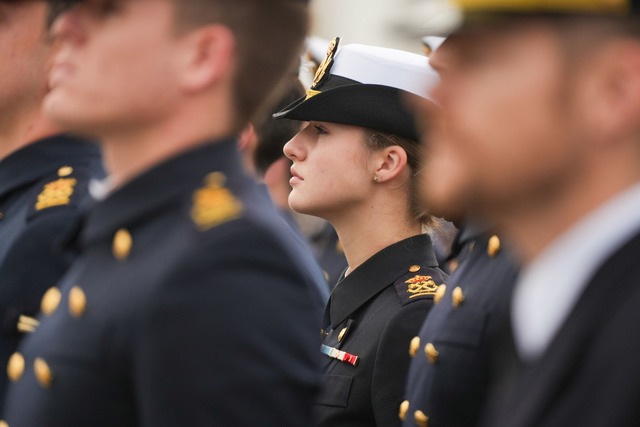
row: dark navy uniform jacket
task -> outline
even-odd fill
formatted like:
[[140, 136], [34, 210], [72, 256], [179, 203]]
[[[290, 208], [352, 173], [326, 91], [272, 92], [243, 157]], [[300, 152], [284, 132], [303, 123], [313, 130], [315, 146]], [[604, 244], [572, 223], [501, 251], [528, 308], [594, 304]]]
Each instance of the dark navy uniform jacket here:
[[640, 427], [640, 335], [637, 328], [640, 323], [640, 264], [637, 259], [640, 252], [640, 234], [635, 234], [602, 264], [590, 279], [582, 294], [542, 356], [530, 362], [519, 360], [510, 325], [502, 330], [499, 350], [496, 360], [502, 370], [496, 376], [497, 384], [492, 393], [489, 406], [483, 418], [482, 426], [529, 427], [615, 427]]
[[181, 154], [149, 170], [113, 192], [91, 210], [80, 233], [81, 254], [58, 287], [45, 295], [39, 329], [22, 342], [18, 355], [8, 364], [14, 380], [6, 399], [5, 421], [12, 427], [243, 426], [305, 426], [311, 424], [311, 410], [320, 378], [317, 330], [320, 324], [316, 309], [322, 304], [308, 264], [291, 232], [251, 179], [243, 173], [234, 139], [207, 144]]
[[71, 253], [63, 253], [61, 241], [76, 222], [83, 205], [89, 201], [88, 184], [90, 179], [104, 177], [98, 146], [66, 136], [55, 136], [31, 144], [11, 154], [0, 162], [0, 364], [0, 403], [8, 380], [5, 367], [11, 354], [15, 351], [24, 331], [33, 330], [35, 323], [21, 316], [34, 317], [39, 310], [41, 297], [48, 288], [55, 285], [68, 267], [73, 257]]
[[322, 426], [386, 426], [399, 425], [397, 409], [402, 399], [407, 371], [410, 359], [407, 349], [408, 343], [417, 332], [433, 304], [433, 298], [436, 288], [445, 281], [445, 274], [438, 268], [429, 236], [420, 235], [399, 242], [380, 251], [338, 283], [332, 293], [326, 315], [329, 325], [323, 341], [324, 365], [324, 385], [316, 406], [318, 424]]
[[399, 413], [404, 426], [435, 427], [471, 427], [476, 425], [489, 391], [489, 372], [493, 340], [507, 314], [511, 289], [517, 276], [518, 269], [509, 253], [501, 247], [499, 238], [478, 229], [466, 228], [460, 232], [454, 244], [454, 251], [461, 250], [457, 260], [460, 266], [451, 276], [446, 286], [439, 288], [435, 304], [419, 333], [412, 342], [409, 350], [413, 357], [408, 377], [406, 396]]

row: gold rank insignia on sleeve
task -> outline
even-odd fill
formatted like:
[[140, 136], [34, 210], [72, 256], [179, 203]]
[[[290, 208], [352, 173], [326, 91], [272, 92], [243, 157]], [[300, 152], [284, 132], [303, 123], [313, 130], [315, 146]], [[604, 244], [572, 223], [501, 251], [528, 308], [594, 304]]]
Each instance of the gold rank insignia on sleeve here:
[[61, 178], [45, 185], [41, 193], [38, 195], [35, 207], [36, 211], [40, 211], [55, 206], [68, 205], [74, 192], [74, 188], [77, 183], [77, 180], [73, 178]]
[[431, 295], [435, 295], [437, 290], [438, 286], [431, 276], [425, 276], [417, 275], [410, 279], [405, 282], [408, 286], [407, 292], [411, 295], [410, 298], [414, 298], [422, 296]]
[[226, 181], [225, 175], [219, 172], [215, 172], [208, 175], [205, 179], [205, 186], [197, 190], [193, 196], [193, 206], [191, 212], [192, 219], [200, 231], [204, 231], [226, 222], [230, 221], [239, 217], [243, 211], [243, 205], [224, 185]]

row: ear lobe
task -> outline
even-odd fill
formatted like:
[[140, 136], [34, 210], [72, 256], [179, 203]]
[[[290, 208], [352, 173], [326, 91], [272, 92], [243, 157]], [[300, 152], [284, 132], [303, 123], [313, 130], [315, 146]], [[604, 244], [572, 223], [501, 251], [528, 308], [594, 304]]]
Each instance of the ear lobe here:
[[183, 67], [182, 87], [188, 92], [197, 92], [207, 88], [230, 75], [233, 62], [233, 56], [235, 48], [235, 38], [232, 32], [227, 27], [219, 25], [210, 25], [194, 31], [186, 36], [184, 48], [186, 52]]
[[380, 183], [394, 179], [400, 175], [404, 170], [407, 163], [407, 154], [405, 150], [399, 146], [391, 146], [380, 150], [380, 154], [382, 157], [382, 161], [378, 166], [374, 175], [378, 177], [377, 182]]

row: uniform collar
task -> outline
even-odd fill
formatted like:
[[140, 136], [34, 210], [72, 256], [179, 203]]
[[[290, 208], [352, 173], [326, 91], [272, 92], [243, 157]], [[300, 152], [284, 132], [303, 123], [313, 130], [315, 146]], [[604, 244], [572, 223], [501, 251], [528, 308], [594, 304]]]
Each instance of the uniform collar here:
[[405, 239], [378, 252], [337, 284], [332, 293], [330, 311], [331, 324], [334, 329], [354, 312], [384, 289], [392, 285], [400, 277], [406, 274], [410, 265], [420, 265], [434, 268], [438, 266], [430, 237], [425, 234]]
[[114, 232], [123, 227], [129, 227], [137, 221], [147, 218], [183, 194], [204, 184], [204, 178], [208, 173], [216, 171], [223, 172], [229, 185], [238, 179], [247, 179], [244, 174], [237, 150], [236, 139], [228, 139], [206, 143], [172, 158], [140, 175], [114, 191], [103, 201], [96, 203], [88, 215], [81, 234], [81, 244], [85, 246], [112, 236]]
[[489, 234], [492, 228], [481, 221], [473, 218], [467, 218], [460, 227], [452, 243], [450, 253], [446, 260], [449, 261], [458, 257], [464, 248], [469, 242], [477, 240]]
[[12, 153], [0, 162], [0, 197], [1, 197], [16, 189], [38, 180], [44, 176], [53, 173], [62, 166], [75, 163], [79, 160], [85, 160], [89, 157], [98, 158], [100, 150], [97, 145], [68, 135], [57, 135], [36, 141]]

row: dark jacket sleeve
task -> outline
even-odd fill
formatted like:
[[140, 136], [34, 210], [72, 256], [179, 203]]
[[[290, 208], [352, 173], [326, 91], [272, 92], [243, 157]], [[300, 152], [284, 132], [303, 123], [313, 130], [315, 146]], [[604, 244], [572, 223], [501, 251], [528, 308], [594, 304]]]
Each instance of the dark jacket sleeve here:
[[372, 401], [377, 426], [393, 426], [401, 424], [398, 414], [405, 388], [407, 374], [410, 362], [409, 348], [410, 342], [418, 333], [428, 313], [433, 305], [432, 297], [413, 301], [402, 308], [388, 323], [383, 333], [377, 353], [372, 382]]
[[236, 221], [215, 229], [216, 237], [194, 253], [185, 255], [184, 263], [165, 282], [159, 298], [150, 304], [153, 308], [134, 358], [135, 399], [140, 401], [140, 427], [209, 426], [311, 426], [311, 409], [319, 383], [318, 326], [307, 282], [301, 272], [288, 261], [287, 253], [270, 232], [243, 221]]

